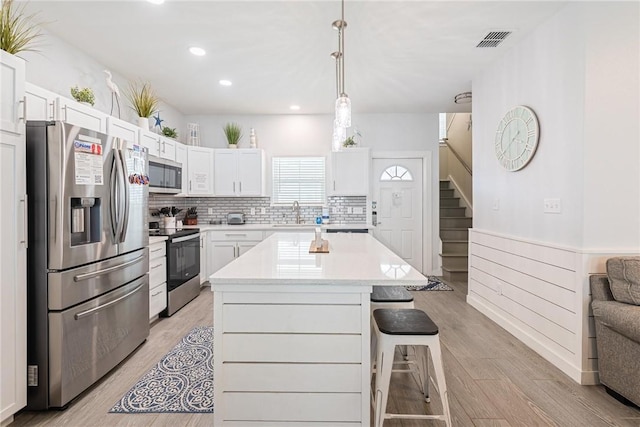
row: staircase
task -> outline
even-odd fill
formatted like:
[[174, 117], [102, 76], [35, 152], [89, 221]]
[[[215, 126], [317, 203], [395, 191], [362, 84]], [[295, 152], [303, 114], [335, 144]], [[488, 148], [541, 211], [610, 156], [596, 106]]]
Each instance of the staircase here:
[[465, 215], [466, 208], [460, 205], [460, 197], [454, 197], [454, 190], [448, 180], [440, 180], [440, 237], [442, 241], [442, 253], [440, 254], [442, 261], [443, 278], [446, 280], [457, 281], [467, 281], [468, 277], [468, 230], [472, 225], [472, 218]]

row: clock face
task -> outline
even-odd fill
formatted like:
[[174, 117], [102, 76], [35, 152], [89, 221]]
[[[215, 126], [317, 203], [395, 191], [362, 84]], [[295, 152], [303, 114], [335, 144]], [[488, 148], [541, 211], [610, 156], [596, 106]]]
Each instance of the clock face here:
[[495, 144], [495, 150], [496, 156], [501, 165], [509, 171], [516, 171], [525, 167], [532, 158], [536, 150], [539, 138], [539, 127], [537, 118], [532, 110], [523, 106], [516, 106], [507, 112], [500, 122], [496, 131]]

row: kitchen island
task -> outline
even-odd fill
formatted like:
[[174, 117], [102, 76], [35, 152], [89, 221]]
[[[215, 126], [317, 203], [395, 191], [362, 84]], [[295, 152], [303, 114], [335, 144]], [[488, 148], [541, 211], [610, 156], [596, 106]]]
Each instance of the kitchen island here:
[[315, 427], [370, 426], [370, 295], [373, 285], [414, 285], [427, 283], [427, 279], [369, 234], [335, 234], [322, 236], [329, 241], [329, 253], [308, 253], [314, 233], [276, 233], [209, 277], [214, 295], [214, 425], [219, 426], [302, 426], [311, 424]]

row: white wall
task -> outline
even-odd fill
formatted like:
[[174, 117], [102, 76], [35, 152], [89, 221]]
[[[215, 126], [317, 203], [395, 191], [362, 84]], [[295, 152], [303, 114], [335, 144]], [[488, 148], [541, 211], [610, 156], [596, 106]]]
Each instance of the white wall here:
[[[267, 157], [267, 176], [270, 176], [271, 157], [283, 155], [313, 155], [324, 156], [330, 153], [333, 121], [333, 115], [222, 115], [218, 116], [187, 116], [186, 121], [200, 124], [201, 145], [214, 148], [223, 148], [227, 146], [222, 127], [228, 122], [237, 122], [243, 129], [244, 136], [239, 145], [240, 149], [249, 146], [248, 136], [250, 127], [255, 128], [258, 139], [258, 147], [265, 149]], [[431, 194], [438, 196], [438, 114], [354, 114], [352, 119], [353, 127], [359, 130], [362, 136], [360, 146], [369, 147], [374, 151], [432, 151], [431, 176], [432, 185]], [[433, 227], [431, 234], [433, 266], [439, 266], [438, 203], [433, 203], [432, 217]]]
[[[571, 2], [473, 79], [474, 228], [470, 245], [469, 303], [524, 341], [577, 381], [585, 384], [597, 382], [597, 364], [588, 317], [590, 300], [588, 274], [603, 272], [604, 259], [614, 255], [640, 253], [640, 130], [639, 113], [640, 75], [638, 41], [640, 34], [640, 5], [636, 2]], [[529, 165], [519, 172], [505, 172], [494, 156], [494, 135], [500, 117], [514, 105], [527, 105], [535, 111], [540, 122], [541, 136], [537, 152]], [[543, 213], [543, 198], [561, 198], [561, 214]], [[562, 328], [572, 336], [567, 340], [554, 335], [562, 317], [568, 321]], [[559, 269], [554, 267], [560, 252], [570, 254]], [[491, 208], [496, 200], [500, 203], [498, 211]], [[558, 295], [559, 288], [567, 289], [568, 294]]]
[[[580, 245], [582, 237], [582, 214], [583, 198], [582, 189], [584, 138], [584, 38], [578, 5], [569, 5], [522, 42], [505, 53], [504, 57], [486, 69], [473, 80], [473, 152], [474, 164], [473, 179], [474, 227], [510, 235], [571, 245]], [[540, 141], [534, 158], [523, 170], [509, 173], [499, 165], [494, 152], [494, 139], [498, 122], [506, 111], [517, 105], [527, 105], [537, 114], [540, 125]], [[543, 198], [561, 198], [562, 214], [543, 214]], [[499, 210], [492, 210], [493, 202], [498, 199]]]
[[[113, 76], [112, 80], [118, 85], [121, 95], [120, 104], [121, 118], [137, 125], [137, 116], [124, 96], [124, 92], [128, 85], [128, 81], [145, 78], [140, 76], [133, 70], [129, 79], [113, 71], [108, 64], [103, 64], [95, 60], [88, 54], [42, 29], [42, 43], [38, 48], [40, 52], [23, 52], [18, 55], [26, 59], [26, 81], [71, 99], [70, 88], [74, 86], [93, 88], [96, 99], [95, 108], [108, 114], [111, 110], [111, 93], [106, 84], [106, 78], [105, 69], [111, 69]], [[167, 103], [163, 102], [160, 105], [160, 116], [164, 121], [162, 125], [177, 129], [179, 135], [178, 140], [185, 141], [187, 130], [184, 115]], [[118, 116], [117, 108], [114, 103], [113, 116]], [[150, 118], [151, 126], [155, 125], [154, 120]]]

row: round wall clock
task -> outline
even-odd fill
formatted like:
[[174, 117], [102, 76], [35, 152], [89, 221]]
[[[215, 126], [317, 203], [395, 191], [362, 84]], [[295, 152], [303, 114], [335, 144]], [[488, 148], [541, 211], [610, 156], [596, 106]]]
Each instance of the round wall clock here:
[[498, 124], [495, 140], [495, 154], [500, 164], [508, 171], [516, 171], [525, 167], [531, 160], [536, 150], [539, 139], [539, 126], [537, 118], [535, 114], [530, 108], [523, 106], [516, 106], [507, 112]]

